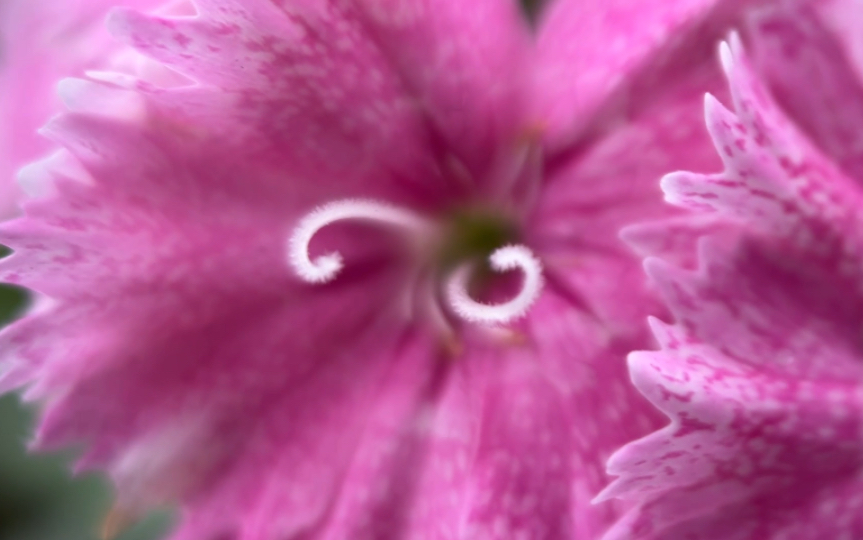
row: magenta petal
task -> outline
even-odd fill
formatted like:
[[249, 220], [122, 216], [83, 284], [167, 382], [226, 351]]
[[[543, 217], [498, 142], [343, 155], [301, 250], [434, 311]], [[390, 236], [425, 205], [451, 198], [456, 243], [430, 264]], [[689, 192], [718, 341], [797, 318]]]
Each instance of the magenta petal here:
[[545, 255], [548, 270], [574, 291], [587, 291], [586, 307], [597, 316], [620, 327], [624, 321], [629, 321], [630, 329], [642, 329], [645, 314], [662, 312], [653, 302], [653, 292], [649, 291], [637, 257], [620, 239], [620, 230], [630, 224], [676, 214], [680, 211], [663, 202], [657, 179], [671, 168], [684, 166], [697, 170], [710, 170], [720, 165], [713, 146], [703, 128], [702, 85], [711, 83], [717, 86], [722, 76], [717, 68], [707, 73], [697, 73], [676, 81], [667, 89], [663, 100], [586, 149], [551, 165], [533, 217], [532, 231]]
[[[331, 538], [397, 531], [406, 537], [457, 538], [465, 535], [496, 538], [596, 538], [620, 515], [621, 508], [612, 502], [594, 506], [592, 498], [607, 481], [601, 464], [620, 444], [659, 425], [647, 403], [626, 384], [616, 348], [625, 349], [625, 343], [608, 345], [608, 331], [559, 299], [545, 298], [532, 314], [529, 347], [502, 352], [478, 347], [466, 362], [438, 365], [431, 378], [421, 375], [423, 366], [410, 362], [393, 370], [402, 390], [390, 389], [380, 403], [379, 424], [374, 413], [366, 431], [369, 445], [361, 446], [355, 457], [345, 489], [323, 537]], [[393, 408], [392, 398], [415, 400]], [[390, 434], [389, 443], [382, 446], [383, 434]]]
[[[286, 183], [283, 178], [272, 178], [271, 183], [291, 188], [296, 205], [320, 204], [320, 192], [338, 186], [345, 196], [391, 196], [422, 188], [438, 203], [441, 189], [425, 150], [422, 120], [413, 102], [407, 98], [403, 80], [379, 49], [373, 46], [355, 12], [336, 9], [323, 14], [308, 6], [292, 18], [270, 2], [254, 0], [233, 6], [231, 2], [202, 2], [198, 18], [155, 18], [128, 11], [115, 11], [109, 21], [113, 32], [145, 53], [199, 82], [198, 86], [168, 93], [150, 89], [158, 109], [156, 120], [166, 123], [166, 128], [196, 126], [187, 141], [224, 144], [223, 154], [239, 158], [247, 168], [288, 171], [301, 182]], [[225, 21], [225, 13], [230, 13], [230, 26]], [[363, 73], [375, 73], [375, 77], [359, 76]], [[352, 30], [337, 32], [343, 25]], [[298, 188], [307, 193], [299, 198]], [[395, 145], [402, 151], [390, 152]]]
[[641, 255], [647, 257], [652, 256], [680, 267], [692, 269], [698, 267], [697, 247], [700, 240], [709, 235], [716, 243], [720, 237], [732, 243], [740, 236], [739, 223], [725, 217], [712, 214], [703, 215], [684, 215], [673, 218], [629, 226], [622, 229], [620, 234], [625, 243]]
[[[254, 317], [254, 324], [238, 332], [237, 315], [195, 331], [184, 332], [133, 353], [161, 361], [144, 363], [134, 357], [114, 358], [122, 363], [88, 377], [50, 408], [40, 430], [40, 444], [54, 445], [63, 441], [89, 439], [85, 465], [109, 466], [120, 487], [120, 504], [136, 510], [167, 499], [184, 498], [189, 517], [179, 534], [207, 535], [206, 529], [220, 526], [230, 531], [247, 530], [251, 538], [267, 538], [304, 529], [321, 520], [332, 499], [340, 492], [343, 475], [368, 424], [369, 401], [379, 394], [399, 350], [390, 338], [393, 334], [362, 330], [371, 316], [361, 311], [346, 320], [343, 304], [330, 305], [331, 311], [306, 301], [301, 310], [292, 314], [276, 308], [265, 314], [260, 305], [246, 315]], [[340, 344], [353, 343], [349, 351], [337, 345], [327, 351], [297, 336], [319, 334], [325, 328]], [[107, 410], [99, 405], [106, 398], [117, 406]], [[206, 343], [219, 343], [218, 352], [212, 352]], [[370, 306], [369, 300], [355, 299], [356, 305]], [[184, 437], [173, 445], [179, 429]], [[223, 337], [231, 326], [230, 339]]]
[[[572, 486], [570, 480], [576, 463], [570, 460], [573, 443], [573, 423], [557, 388], [534, 369], [526, 368], [523, 362], [511, 362], [504, 358], [481, 359], [496, 375], [486, 383], [481, 415], [481, 432], [475, 454], [472, 476], [467, 495], [472, 507], [464, 522], [462, 535], [478, 537], [567, 539], [574, 537], [575, 522], [580, 516], [569, 517], [573, 498], [582, 490], [590, 492], [592, 487]], [[581, 477], [588, 480], [589, 473]], [[586, 522], [581, 527], [590, 528]]]
[[[466, 456], [441, 450], [448, 440], [457, 437], [457, 428], [442, 417], [441, 388], [450, 376], [432, 353], [436, 348], [428, 339], [411, 336], [400, 345], [398, 362], [394, 363], [368, 406], [369, 413], [362, 435], [343, 476], [341, 495], [336, 500], [327, 523], [321, 525], [321, 538], [373, 538], [391, 536], [411, 537], [453, 523], [439, 514], [425, 521], [418, 516], [417, 507], [428, 505], [430, 499], [457, 498], [453, 490], [424, 490], [420, 480], [427, 466], [435, 465], [450, 472], [450, 480], [455, 476], [455, 470], [467, 464]], [[465, 417], [464, 424], [469, 422], [469, 409], [458, 408], [454, 415]]]
[[623, 257], [630, 257], [629, 251], [619, 242], [618, 233], [623, 226], [678, 213], [662, 201], [658, 179], [670, 169], [683, 168], [706, 172], [721, 165], [710, 138], [704, 133], [702, 97], [706, 87], [718, 89], [721, 82], [721, 73], [717, 68], [669, 82], [662, 101], [599, 140], [584, 151], [554, 163], [549, 171], [535, 214], [536, 235], [548, 252], [572, 252], [576, 250], [606, 254], [614, 252]]
[[861, 397], [855, 385], [809, 383], [754, 371], [709, 350], [685, 347], [659, 353], [636, 353], [630, 359], [635, 384], [674, 421], [670, 427], [622, 449], [609, 463], [610, 472], [623, 475], [602, 495], [632, 497], [648, 501], [607, 535], [608, 539], [692, 538], [696, 540], [788, 538], [803, 540], [826, 536], [855, 538], [863, 529], [863, 522], [851, 504], [843, 504], [844, 494], [859, 490], [859, 479], [853, 479], [861, 464], [859, 452]]
[[458, 149], [457, 157], [476, 173], [482, 173], [494, 157], [494, 145], [509, 144], [524, 133], [526, 126], [529, 95], [525, 83], [531, 72], [531, 41], [530, 30], [517, 2], [506, 0], [472, 0], [468, 6], [461, 0], [358, 0], [363, 19], [374, 41], [391, 61], [407, 88], [428, 116], [432, 126], [451, 149]]
[[[409, 181], [430, 174], [428, 162], [418, 165], [411, 145], [441, 142], [450, 148], [464, 149], [457, 157], [479, 176], [486, 171], [494, 144], [514, 139], [523, 127], [526, 95], [521, 91], [523, 77], [513, 74], [511, 88], [489, 82], [504, 70], [525, 70], [526, 28], [514, 3], [485, 0], [473, 3], [470, 10], [460, 10], [455, 2], [395, 1], [389, 2], [371, 1], [348, 4], [290, 2], [280, 7], [261, 0], [240, 3], [215, 0], [200, 3], [201, 17], [192, 19], [154, 19], [128, 12], [115, 13], [111, 28], [138, 49], [206, 85], [237, 93], [239, 124], [251, 127], [263, 122], [268, 143], [279, 146], [281, 152], [294, 146], [296, 155], [280, 157], [300, 161], [307, 174], [326, 172], [339, 176], [362, 174], [370, 164], [387, 165]], [[434, 130], [425, 141], [423, 121]], [[396, 155], [389, 154], [394, 145], [403, 149]]]
[[[710, 95], [706, 101], [708, 127], [725, 166], [724, 173], [709, 175], [682, 172], [667, 175], [662, 182], [667, 201], [698, 211], [714, 212], [746, 223], [748, 227], [782, 242], [784, 249], [812, 252], [818, 263], [834, 268], [856, 264], [853, 253], [863, 253], [859, 224], [861, 217], [856, 209], [863, 201], [863, 196], [856, 184], [819, 151], [786, 119], [761, 85], [757, 83], [738, 41], [732, 40], [732, 48], [724, 49], [723, 58], [731, 85], [736, 114], [728, 110]], [[811, 249], [816, 242], [821, 245], [817, 250]], [[838, 273], [857, 272], [850, 268]]]
[[[540, 95], [540, 116], [548, 125], [548, 138], [555, 147], [565, 145], [603, 105], [622, 95], [626, 107], [636, 111], [662, 91], [631, 92], [633, 82], [647, 70], [665, 67], [671, 69], [660, 77], [665, 83], [699, 63], [693, 59], [701, 54], [706, 64], [716, 37], [714, 25], [721, 27], [727, 23], [727, 14], [741, 7], [742, 2], [729, 2], [724, 5], [714, 0], [658, 0], [650, 3], [621, 0], [598, 2], [583, 0], [554, 0], [544, 11], [539, 24], [537, 90]], [[676, 61], [664, 66], [661, 59], [676, 55]]]
[[[193, 500], [200, 489], [246, 493], [262, 483], [260, 463], [310, 447], [319, 448], [321, 462], [346, 461], [360, 430], [342, 425], [333, 433], [321, 427], [328, 422], [341, 422], [371, 391], [399, 322], [393, 315], [396, 291], [391, 285], [404, 277], [382, 270], [374, 235], [354, 249], [342, 250], [353, 265], [329, 292], [299, 285], [286, 268], [284, 248], [290, 205], [282, 205], [269, 216], [261, 202], [275, 189], [232, 191], [242, 176], [230, 174], [236, 164], [212, 168], [219, 154], [205, 153], [206, 160], [195, 164], [188, 146], [157, 144], [149, 132], [95, 117], [67, 115], [51, 128], [94, 176], [91, 185], [68, 179], [57, 183], [58, 195], [28, 206], [28, 217], [5, 225], [3, 236], [17, 252], [5, 262], [8, 279], [23, 283], [62, 302], [58, 306], [20, 321], [3, 332], [11, 368], [2, 384], [12, 386], [37, 379], [28, 396], [50, 401], [36, 443], [45, 448], [86, 440], [88, 447], [81, 466], [110, 468], [120, 486], [120, 503], [135, 509], [182, 496]], [[316, 403], [312, 397], [313, 387], [323, 396], [345, 382], [351, 385], [334, 404]], [[284, 410], [294, 411], [294, 430], [281, 434], [282, 445], [267, 440], [282, 429]], [[304, 477], [291, 462], [292, 478], [303, 485], [321, 466], [310, 463]], [[320, 504], [325, 504], [338, 489], [320, 477]], [[241, 455], [243, 464], [235, 475], [222, 475]], [[226, 517], [234, 528], [242, 519], [240, 507]], [[57, 347], [45, 347], [40, 338], [53, 333]], [[387, 327], [384, 340], [374, 329], [376, 323]], [[331, 336], [331, 346], [320, 347], [321, 336]], [[91, 280], [99, 281], [99, 295], [94, 294]], [[221, 185], [211, 174], [225, 173]], [[364, 359], [362, 364], [352, 361], [353, 353]], [[126, 156], [121, 169], [116, 158]], [[309, 425], [298, 421], [306, 413]]]
[[833, 0], [819, 3], [803, 3], [792, 8], [783, 4], [757, 11], [750, 21], [748, 34], [754, 64], [785, 111], [824, 152], [833, 159], [851, 176], [858, 179], [863, 178], [863, 105], [863, 81], [854, 54], [854, 41], [863, 29], [859, 24], [859, 5], [849, 2]]
[[[536, 308], [530, 320], [529, 332], [538, 364], [544, 377], [554, 386], [572, 428], [569, 453], [575, 478], [571, 493], [572, 530], [575, 538], [596, 538], [621, 515], [622, 507], [612, 502], [593, 504], [593, 494], [599, 493], [609, 480], [601, 465], [620, 446], [662, 425], [662, 419], [629, 383], [624, 366], [617, 359], [635, 346], [646, 341], [642, 328], [621, 322], [626, 318], [613, 319], [604, 325], [594, 314], [573, 308], [569, 301], [555, 295], [547, 295]], [[649, 309], [634, 300], [630, 309]]]
[[[858, 511], [862, 461], [860, 452], [863, 363], [860, 338], [861, 302], [860, 188], [783, 116], [766, 89], [759, 84], [738, 40], [722, 51], [735, 105], [733, 113], [711, 98], [707, 101], [708, 124], [726, 168], [722, 174], [673, 173], [662, 181], [668, 200], [702, 213], [686, 228], [683, 217], [664, 224], [671, 232], [682, 230], [682, 242], [658, 243], [663, 223], [626, 233], [668, 260], [648, 260], [647, 269], [674, 315], [675, 325], [654, 321], [654, 333], [663, 350], [630, 354], [630, 368], [635, 386], [673, 421], [668, 427], [622, 448], [609, 461], [609, 473], [619, 476], [597, 500], [618, 497], [632, 501], [637, 506], [608, 532], [606, 539], [776, 540], [780, 539], [857, 538], [863, 531]], [[686, 245], [698, 247], [697, 260], [677, 255]]]
[[119, 47], [115, 46], [102, 25], [106, 13], [113, 6], [122, 5], [148, 10], [163, 3], [159, 0], [77, 0], [70, 2], [50, 0], [6, 0], [0, 8], [0, 38], [2, 42], [3, 57], [0, 69], [0, 115], [4, 119], [0, 133], [0, 215], [11, 216], [21, 195], [15, 181], [17, 170], [28, 162], [40, 157], [52, 149], [52, 145], [37, 135], [37, 130], [52, 116], [63, 108], [57, 94], [57, 82], [65, 76], [83, 76], [85, 70], [114, 61]]

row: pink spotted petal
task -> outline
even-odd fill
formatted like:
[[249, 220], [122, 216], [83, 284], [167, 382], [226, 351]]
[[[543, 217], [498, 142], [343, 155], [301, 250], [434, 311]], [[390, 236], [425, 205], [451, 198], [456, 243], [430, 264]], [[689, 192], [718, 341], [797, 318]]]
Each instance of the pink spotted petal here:
[[418, 103], [438, 136], [452, 149], [457, 149], [457, 158], [476, 174], [481, 175], [490, 164], [489, 159], [497, 157], [490, 149], [511, 144], [513, 140], [522, 136], [527, 121], [528, 89], [524, 84], [532, 68], [530, 31], [518, 2], [506, 0], [474, 0], [468, 5], [458, 0], [358, 0], [358, 5], [370, 36], [390, 60], [405, 86]]
[[620, 108], [638, 112], [664, 90], [655, 86], [659, 80], [665, 85], [696, 65], [711, 63], [714, 43], [748, 3], [743, 1], [719, 2], [712, 0], [659, 0], [648, 4], [621, 0], [594, 2], [586, 0], [552, 0], [542, 13], [538, 27], [537, 91], [540, 95], [538, 115], [548, 128], [547, 141], [555, 148], [564, 147], [603, 109], [606, 114]]
[[[766, 89], [759, 85], [738, 41], [734, 40], [722, 54], [732, 91], [735, 112], [708, 98], [708, 125], [726, 169], [719, 174], [674, 173], [662, 181], [668, 200], [702, 213], [687, 230], [700, 232], [677, 246], [698, 245], [697, 261], [675, 258], [648, 261], [647, 269], [672, 312], [675, 325], [654, 321], [654, 333], [662, 350], [630, 354], [630, 368], [636, 387], [673, 421], [668, 427], [622, 448], [609, 462], [609, 473], [619, 476], [597, 500], [619, 497], [633, 501], [638, 506], [608, 532], [606, 539], [774, 540], [779, 539], [856, 538], [863, 530], [859, 516], [861, 467], [859, 447], [861, 419], [861, 293], [860, 191], [857, 185], [783, 116]], [[629, 233], [654, 245], [663, 224]], [[679, 230], [685, 217], [665, 224], [670, 231]]]
[[630, 224], [673, 215], [681, 212], [662, 200], [658, 179], [671, 168], [686, 167], [707, 172], [720, 164], [710, 139], [704, 132], [702, 98], [704, 85], [718, 87], [722, 79], [718, 66], [706, 66], [671, 84], [660, 102], [583, 151], [549, 164], [547, 175], [531, 224], [532, 244], [541, 249], [549, 273], [559, 277], [565, 286], [574, 291], [589, 291], [590, 301], [589, 311], [619, 327], [627, 320], [633, 329], [642, 329], [645, 313], [660, 313], [648, 288], [636, 255], [619, 237], [619, 231]]
[[178, 540], [237, 535], [254, 540], [296, 535], [303, 531], [315, 531], [315, 538], [373, 537], [382, 530], [410, 534], [408, 519], [415, 500], [420, 497], [415, 480], [426, 452], [428, 417], [439, 380], [431, 366], [435, 360], [429, 340], [407, 332], [388, 346], [375, 346], [388, 352], [380, 362], [347, 354], [344, 361], [355, 364], [360, 371], [338, 362], [296, 381], [295, 398], [273, 402], [272, 418], [263, 418], [244, 445], [243, 452], [221, 476], [220, 481], [187, 503], [185, 519], [171, 537]]
[[[136, 84], [138, 88], [152, 95], [154, 106], [153, 123], [160, 123], [188, 141], [225, 145], [223, 153], [245, 161], [245, 166], [271, 178], [266, 182], [256, 182], [272, 190], [291, 190], [290, 201], [279, 200], [307, 212], [328, 200], [327, 193], [337, 189], [343, 197], [389, 198], [394, 204], [409, 193], [422, 193], [435, 204], [451, 186], [439, 178], [426, 154], [421, 115], [407, 95], [402, 79], [379, 49], [373, 46], [355, 12], [337, 8], [327, 11], [314, 4], [296, 7], [293, 15], [265, 0], [238, 3], [213, 1], [199, 3], [200, 16], [179, 18], [153, 17], [130, 11], [115, 11], [108, 22], [113, 33], [144, 53], [198, 82], [196, 86], [169, 92]], [[232, 180], [239, 185], [252, 173], [248, 171]], [[291, 182], [275, 171], [290, 171]], [[396, 145], [401, 152], [390, 151]]]
[[861, 395], [855, 384], [819, 383], [775, 376], [745, 367], [719, 353], [694, 347], [685, 347], [656, 353], [635, 353], [630, 360], [635, 385], [673, 420], [669, 427], [622, 449], [609, 462], [610, 472], [622, 475], [603, 495], [636, 498], [645, 502], [606, 535], [606, 539], [645, 539], [690, 538], [694, 540], [747, 540], [785, 538], [800, 540], [825, 537], [853, 538], [863, 532], [863, 521], [859, 516], [859, 498], [845, 496], [860, 490], [861, 459], [859, 453]]
[[603, 251], [622, 247], [617, 236], [618, 230], [625, 225], [671, 215], [676, 210], [662, 201], [658, 181], [670, 168], [679, 167], [707, 172], [720, 166], [713, 144], [703, 129], [704, 116], [702, 98], [706, 87], [721, 91], [721, 71], [710, 65], [675, 82], [666, 91], [662, 101], [582, 151], [550, 165], [534, 216], [536, 235], [544, 244], [543, 249]]
[[729, 79], [736, 111], [731, 112], [709, 95], [706, 101], [708, 127], [725, 166], [725, 172], [711, 175], [684, 172], [667, 175], [662, 182], [667, 201], [696, 211], [713, 212], [737, 220], [741, 220], [758, 233], [768, 235], [781, 242], [782, 248], [804, 253], [815, 263], [853, 281], [857, 255], [863, 252], [862, 217], [857, 209], [863, 201], [863, 192], [785, 118], [768, 93], [756, 80], [737, 40], [732, 40], [732, 47], [724, 49], [723, 59]]
[[639, 254], [645, 257], [653, 256], [672, 263], [679, 267], [693, 269], [698, 266], [697, 250], [699, 241], [708, 235], [716, 243], [721, 237], [727, 242], [735, 242], [740, 235], [740, 228], [738, 222], [713, 214], [704, 214], [700, 215], [684, 215], [673, 218], [628, 226], [621, 230], [621, 239]]
[[[229, 125], [245, 127], [231, 136], [275, 167], [284, 167], [320, 183], [340, 186], [348, 193], [373, 185], [400, 188], [426, 192], [414, 202], [440, 202], [440, 193], [483, 185], [495, 144], [517, 138], [524, 123], [524, 93], [520, 90], [523, 77], [506, 78], [519, 83], [508, 87], [489, 83], [504, 69], [523, 70], [527, 33], [513, 3], [487, 0], [460, 11], [453, 1], [433, 4], [420, 0], [359, 2], [354, 4], [288, 2], [280, 6], [261, 0], [241, 3], [215, 0], [199, 3], [199, 19], [157, 19], [122, 11], [112, 19], [112, 30], [140, 50], [201, 83], [220, 87], [219, 106], [236, 110]], [[427, 149], [430, 145], [444, 152], [456, 147], [464, 152], [447, 157], [454, 170], [440, 172], [430, 161]], [[167, 103], [172, 120], [190, 113], [183, 102]], [[191, 111], [198, 126], [207, 110]], [[223, 125], [208, 128], [224, 131]]]
[[372, 535], [377, 531], [396, 532], [407, 537], [446, 539], [465, 537], [570, 539], [599, 537], [621, 514], [624, 506], [613, 502], [596, 505], [591, 500], [608, 481], [601, 465], [622, 443], [660, 426], [658, 417], [646, 402], [625, 381], [624, 367], [617, 360], [630, 345], [555, 295], [546, 295], [531, 313], [524, 337], [506, 350], [475, 343], [463, 361], [438, 363], [433, 367], [409, 360], [405, 366], [395, 367], [378, 414], [369, 423], [367, 442], [358, 449], [332, 519], [324, 526], [323, 538]]
[[[663, 420], [629, 383], [624, 364], [619, 360], [630, 350], [649, 340], [641, 326], [632, 325], [624, 318], [603, 322], [596, 314], [574, 308], [572, 301], [563, 294], [548, 294], [543, 297], [531, 313], [525, 330], [530, 354], [551, 386], [547, 393], [557, 392], [567, 425], [571, 426], [569, 456], [573, 477], [570, 489], [570, 510], [572, 518], [572, 538], [597, 538], [620, 517], [625, 507], [613, 501], [594, 505], [593, 499], [610, 480], [602, 466], [611, 454], [622, 445], [660, 427]], [[641, 303], [636, 309], [649, 309]], [[552, 284], [550, 290], [561, 291]]]
[[830, 157], [848, 174], [859, 181], [863, 176], [863, 131], [860, 127], [863, 120], [863, 81], [854, 41], [863, 30], [859, 21], [860, 5], [842, 0], [831, 0], [826, 2], [800, 4], [793, 8], [784, 4], [762, 9], [754, 14], [749, 22], [747, 35], [754, 64], [789, 117]]
[[[415, 509], [425, 501], [442, 499], [423, 489], [420, 479], [426, 467], [432, 464], [450, 472], [450, 479], [459, 467], [465, 467], [467, 461], [465, 447], [460, 444], [453, 453], [440, 448], [448, 448], [447, 442], [458, 437], [457, 426], [471, 423], [470, 408], [458, 409], [462, 412], [449, 419], [441, 414], [442, 391], [453, 377], [448, 367], [462, 367], [438, 362], [440, 358], [433, 352], [439, 350], [433, 340], [411, 336], [401, 344], [398, 362], [392, 365], [370, 406], [369, 414], [358, 446], [354, 449], [343, 478], [341, 493], [335, 500], [332, 512], [326, 524], [321, 526], [320, 538], [376, 538], [390, 535], [412, 537], [439, 528], [450, 527], [457, 520], [447, 520], [440, 514], [424, 521]], [[278, 513], [269, 518], [278, 521]]]
[[[103, 27], [105, 15], [112, 6], [123, 5], [145, 10], [170, 4], [159, 0], [81, 0], [69, 1], [47, 0], [7, 0], [0, 8], [0, 37], [2, 41], [3, 57], [0, 67], [0, 114], [3, 120], [0, 138], [0, 215], [8, 216], [14, 213], [16, 204], [22, 195], [15, 181], [17, 171], [25, 164], [48, 153], [53, 148], [50, 143], [37, 135], [37, 130], [52, 116], [63, 109], [56, 89], [58, 81], [65, 77], [84, 75], [85, 70], [111, 63], [122, 69], [137, 69], [144, 66], [140, 59], [118, 57], [119, 44], [114, 43]], [[173, 2], [179, 10], [183, 2]], [[102, 112], [110, 108], [103, 103]]]

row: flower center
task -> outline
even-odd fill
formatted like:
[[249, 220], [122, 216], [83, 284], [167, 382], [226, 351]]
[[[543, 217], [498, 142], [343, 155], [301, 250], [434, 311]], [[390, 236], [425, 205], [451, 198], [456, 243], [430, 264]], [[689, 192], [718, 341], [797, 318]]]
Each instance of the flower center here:
[[[321, 284], [332, 281], [345, 266], [342, 254], [334, 251], [312, 258], [309, 252], [310, 243], [321, 229], [343, 220], [359, 220], [380, 224], [403, 233], [418, 246], [430, 246], [426, 256], [418, 257], [416, 275], [433, 276], [426, 296], [432, 304], [441, 296], [450, 313], [466, 322], [495, 326], [509, 323], [525, 315], [539, 296], [543, 286], [542, 265], [529, 248], [518, 243], [517, 229], [511, 222], [491, 212], [476, 210], [455, 212], [441, 221], [423, 217], [412, 211], [377, 201], [360, 199], [350, 199], [328, 203], [307, 214], [295, 227], [288, 242], [288, 262], [298, 277], [308, 283]], [[493, 303], [476, 300], [470, 291], [486, 288], [495, 281], [494, 276], [518, 271], [523, 275], [516, 293], [507, 300]]]

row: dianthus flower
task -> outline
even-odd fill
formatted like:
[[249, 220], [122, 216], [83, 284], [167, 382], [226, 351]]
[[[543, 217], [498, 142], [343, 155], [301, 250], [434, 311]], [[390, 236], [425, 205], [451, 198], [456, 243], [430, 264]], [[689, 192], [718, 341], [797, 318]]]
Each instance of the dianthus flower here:
[[52, 161], [34, 168], [43, 197], [25, 204], [26, 216], [2, 226], [2, 241], [16, 252], [2, 264], [2, 278], [39, 293], [30, 312], [2, 333], [3, 389], [27, 386], [26, 397], [44, 404], [35, 448], [82, 444], [81, 468], [107, 469], [117, 484], [117, 513], [135, 515], [156, 504], [179, 501], [184, 509], [173, 539], [392, 538], [597, 539], [619, 515], [621, 504], [590, 502], [606, 482], [602, 463], [615, 448], [660, 426], [660, 416], [630, 386], [623, 359], [626, 352], [652, 344], [643, 317], [662, 312], [645, 283], [638, 260], [617, 238], [622, 225], [668, 215], [656, 182], [661, 172], [680, 167], [708, 171], [720, 163], [704, 130], [700, 100], [705, 88], [721, 88], [713, 43], [741, 3], [558, 0], [544, 12], [533, 35], [515, 2], [496, 0], [198, 0], [193, 16], [156, 17], [119, 9], [108, 20], [113, 34], [191, 82], [164, 86], [151, 80], [103, 72], [60, 86], [70, 110], [42, 129], [75, 163]]
[[[620, 450], [610, 461], [609, 471], [620, 476], [599, 498], [624, 497], [638, 504], [609, 534], [608, 539], [771, 540], [850, 540], [863, 537], [863, 302], [863, 115], [863, 87], [860, 77], [858, 32], [846, 31], [859, 22], [859, 7], [843, 2], [828, 2], [810, 6], [764, 10], [754, 17], [745, 34], [752, 61], [736, 36], [721, 52], [733, 96], [734, 113], [710, 97], [706, 105], [708, 126], [725, 166], [720, 174], [672, 173], [662, 181], [668, 200], [695, 211], [694, 216], [626, 231], [633, 243], [659, 257], [649, 260], [647, 268], [674, 312], [675, 325], [653, 322], [661, 351], [632, 353], [629, 363], [636, 386], [673, 421], [668, 427]], [[698, 244], [698, 257], [682, 248]]]

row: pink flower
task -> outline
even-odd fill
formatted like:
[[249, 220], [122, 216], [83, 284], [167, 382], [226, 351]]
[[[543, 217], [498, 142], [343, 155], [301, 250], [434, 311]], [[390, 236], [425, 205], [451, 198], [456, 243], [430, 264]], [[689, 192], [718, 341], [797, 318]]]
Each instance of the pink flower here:
[[[629, 223], [670, 215], [655, 184], [659, 174], [677, 166], [709, 171], [720, 164], [702, 127], [701, 96], [705, 88], [721, 89], [713, 42], [740, 6], [709, 1], [583, 2], [561, 0], [547, 8], [534, 39], [515, 3], [496, 0], [372, 0], [336, 1], [198, 0], [196, 16], [160, 18], [120, 9], [109, 20], [114, 34], [195, 83], [172, 87], [105, 73], [63, 88], [71, 111], [50, 123], [43, 132], [77, 160], [35, 168], [50, 195], [26, 204], [26, 217], [4, 225], [2, 239], [17, 252], [1, 266], [5, 279], [41, 293], [33, 311], [2, 333], [3, 389], [27, 385], [27, 398], [45, 403], [36, 448], [85, 443], [80, 467], [107, 469], [116, 481], [120, 511], [133, 514], [166, 501], [181, 501], [185, 511], [173, 538], [407, 538], [598, 539], [624, 506], [590, 502], [606, 482], [603, 461], [618, 446], [659, 426], [659, 417], [629, 385], [623, 360], [627, 351], [651, 346], [643, 317], [662, 311], [646, 286], [638, 260], [618, 241], [618, 229]], [[102, 115], [104, 100], [137, 105]]]
[[[164, 0], [4, 0], [0, 5], [0, 48], [3, 52], [0, 68], [0, 115], [3, 119], [0, 135], [0, 175], [4, 180], [0, 185], [0, 216], [5, 218], [15, 214], [17, 201], [23, 196], [15, 180], [17, 169], [52, 149], [52, 144], [37, 135], [37, 130], [51, 117], [63, 109], [56, 91], [58, 82], [64, 77], [83, 76], [85, 70], [100, 66], [104, 68], [107, 62], [116, 69], [127, 68], [140, 73], [140, 59], [118, 54], [118, 49], [102, 24], [109, 8], [120, 5], [144, 9], [164, 4]], [[37, 192], [39, 186], [28, 185], [28, 175], [26, 171], [22, 178], [24, 189]], [[182, 1], [167, 4], [171, 11], [180, 12]]]
[[[863, 536], [863, 331], [863, 179], [860, 113], [863, 102], [852, 34], [839, 27], [859, 19], [857, 11], [837, 2], [766, 10], [753, 19], [746, 35], [755, 63], [748, 61], [737, 38], [722, 50], [736, 112], [729, 111], [715, 99], [707, 99], [707, 122], [726, 169], [718, 174], [673, 173], [662, 180], [668, 201], [697, 211], [694, 218], [680, 218], [663, 226], [633, 227], [626, 233], [635, 243], [665, 259], [649, 259], [648, 270], [674, 312], [675, 325], [654, 321], [654, 333], [662, 347], [661, 351], [632, 353], [629, 360], [634, 382], [641, 392], [673, 420], [670, 426], [622, 449], [610, 460], [609, 471], [619, 477], [598, 499], [623, 497], [639, 505], [607, 535], [611, 539], [772, 540], [854, 539]], [[698, 239], [698, 268], [681, 248]], [[844, 18], [833, 18], [844, 8]]]

